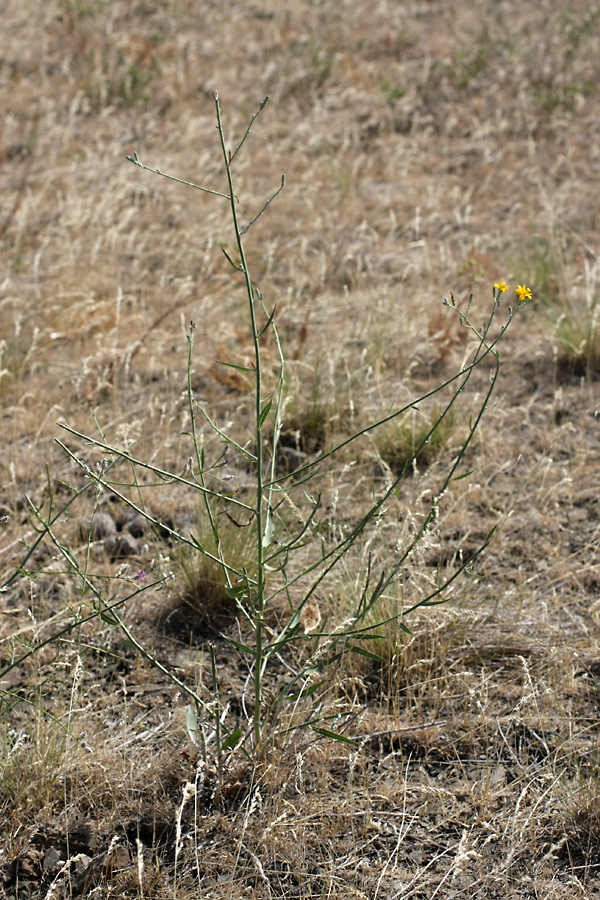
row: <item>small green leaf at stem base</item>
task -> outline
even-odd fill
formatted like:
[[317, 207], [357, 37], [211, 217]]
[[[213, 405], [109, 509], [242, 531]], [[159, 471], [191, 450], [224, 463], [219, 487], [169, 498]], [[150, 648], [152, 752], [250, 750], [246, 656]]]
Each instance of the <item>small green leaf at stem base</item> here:
[[221, 744], [221, 750], [225, 750], [234, 749], [239, 743], [241, 739], [242, 735], [242, 730], [238, 728], [230, 734]]

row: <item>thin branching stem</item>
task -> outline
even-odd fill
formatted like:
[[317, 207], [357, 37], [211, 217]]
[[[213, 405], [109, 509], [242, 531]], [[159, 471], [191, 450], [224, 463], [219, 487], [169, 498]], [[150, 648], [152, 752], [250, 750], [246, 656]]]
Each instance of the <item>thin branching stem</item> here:
[[[265, 575], [263, 539], [264, 521], [263, 425], [262, 370], [261, 352], [256, 313], [256, 298], [246, 259], [240, 226], [238, 220], [231, 165], [233, 158], [227, 151], [222, 123], [218, 93], [214, 95], [218, 129], [230, 194], [230, 206], [234, 231], [240, 260], [239, 267], [244, 275], [254, 351], [255, 371], [255, 416], [256, 462], [255, 470], [256, 482], [256, 561], [257, 577], [256, 594], [253, 599], [255, 614], [255, 627], [254, 634], [256, 646], [255, 663], [255, 684], [253, 721], [255, 746], [260, 744], [262, 729], [261, 713], [262, 709], [263, 652], [263, 617], [265, 606]], [[237, 154], [250, 130], [250, 125], [245, 135], [235, 152]]]
[[228, 195], [218, 191], [204, 187], [199, 185], [182, 179], [163, 172], [159, 169], [150, 167], [142, 163], [139, 159], [135, 151], [132, 157], [126, 156], [127, 160], [140, 168], [186, 186], [200, 191], [206, 193], [221, 197], [225, 199], [230, 199]]

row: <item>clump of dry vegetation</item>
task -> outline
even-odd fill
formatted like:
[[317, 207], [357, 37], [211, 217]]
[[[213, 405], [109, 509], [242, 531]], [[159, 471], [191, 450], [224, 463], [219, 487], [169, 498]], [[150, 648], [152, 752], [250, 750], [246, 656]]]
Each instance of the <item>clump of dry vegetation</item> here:
[[[6, 9], [0, 80], [4, 127], [0, 140], [0, 306], [1, 484], [0, 892], [17, 900], [36, 897], [393, 898], [593, 897], [600, 891], [597, 748], [598, 602], [597, 395], [598, 15], [590, 2], [442, 4], [274, 3], [232, 5], [223, 19], [206, 3], [10, 1]], [[233, 591], [223, 591], [218, 562], [207, 567], [174, 537], [192, 534], [215, 556], [199, 496], [186, 489], [191, 427], [187, 388], [242, 451], [197, 421], [208, 486], [246, 503], [251, 493], [244, 449], [253, 414], [252, 349], [238, 277], [220, 250], [235, 255], [224, 203], [130, 167], [129, 154], [189, 181], [225, 188], [213, 115], [216, 88], [226, 111], [226, 137], [233, 147], [263, 96], [271, 98], [236, 165], [238, 209], [244, 221], [264, 203], [266, 176], [287, 186], [247, 235], [246, 259], [269, 310], [274, 306], [287, 364], [278, 477], [443, 382], [468, 359], [463, 329], [440, 302], [451, 290], [478, 326], [487, 317], [493, 282], [528, 283], [535, 297], [504, 337], [500, 380], [462, 464], [472, 475], [449, 484], [435, 525], [383, 599], [373, 657], [345, 653], [329, 671], [315, 722], [353, 741], [331, 741], [315, 731], [295, 730], [248, 754], [189, 712], [196, 695], [225, 726], [248, 722], [252, 679]], [[264, 710], [274, 709], [283, 684], [323, 633], [342, 626], [367, 580], [372, 584], [423, 521], [489, 385], [489, 366], [472, 377], [440, 442], [425, 445], [377, 523], [349, 553], [336, 577], [301, 611], [304, 642], [281, 653], [264, 679]], [[349, 445], [322, 473], [318, 539], [325, 544], [355, 525], [365, 503], [401, 472], [437, 411], [426, 403], [405, 422]], [[462, 565], [475, 577], [455, 581], [448, 604], [419, 611], [400, 628], [397, 616]], [[252, 566], [244, 509], [220, 518], [241, 570]], [[268, 391], [276, 384], [279, 355], [274, 341], [265, 342], [261, 364]], [[275, 633], [287, 612], [285, 602], [265, 613], [264, 634]], [[102, 612], [89, 607], [86, 578], [104, 587]], [[54, 542], [39, 538], [37, 512], [53, 521]], [[139, 481], [132, 458], [156, 476], [151, 484]], [[97, 443], [66, 437], [58, 421]], [[188, 364], [189, 321], [195, 322], [193, 356]]]

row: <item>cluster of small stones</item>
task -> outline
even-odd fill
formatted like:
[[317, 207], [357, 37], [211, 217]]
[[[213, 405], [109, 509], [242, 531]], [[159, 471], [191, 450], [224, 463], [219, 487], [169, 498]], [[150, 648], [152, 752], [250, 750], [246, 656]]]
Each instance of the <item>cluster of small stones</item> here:
[[96, 511], [92, 516], [88, 516], [81, 521], [79, 527], [79, 538], [85, 542], [89, 541], [102, 547], [104, 553], [113, 561], [141, 555], [144, 551], [144, 540], [148, 532], [147, 522], [144, 516], [124, 506], [115, 512]]

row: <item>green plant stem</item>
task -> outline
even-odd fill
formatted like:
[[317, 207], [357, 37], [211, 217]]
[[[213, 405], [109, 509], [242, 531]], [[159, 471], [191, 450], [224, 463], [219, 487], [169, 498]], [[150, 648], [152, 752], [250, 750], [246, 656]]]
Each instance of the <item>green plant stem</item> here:
[[135, 151], [132, 157], [126, 156], [127, 160], [142, 169], [158, 175], [188, 187], [196, 189], [206, 193], [229, 199], [225, 194], [196, 184], [165, 173], [157, 168], [151, 168], [140, 162]]
[[257, 559], [256, 594], [253, 600], [255, 611], [255, 648], [254, 709], [253, 718], [255, 747], [259, 746], [262, 730], [261, 714], [262, 708], [262, 681], [264, 672], [263, 657], [263, 620], [265, 601], [265, 574], [263, 540], [263, 446], [262, 433], [263, 423], [261, 354], [256, 315], [254, 290], [248, 269], [237, 213], [231, 166], [233, 157], [228, 154], [222, 125], [218, 95], [216, 91], [214, 95], [218, 129], [229, 188], [229, 196], [232, 218], [240, 260], [240, 268], [244, 275], [253, 340], [255, 364], [255, 400], [256, 452], [256, 531]]

